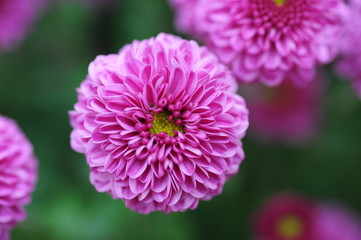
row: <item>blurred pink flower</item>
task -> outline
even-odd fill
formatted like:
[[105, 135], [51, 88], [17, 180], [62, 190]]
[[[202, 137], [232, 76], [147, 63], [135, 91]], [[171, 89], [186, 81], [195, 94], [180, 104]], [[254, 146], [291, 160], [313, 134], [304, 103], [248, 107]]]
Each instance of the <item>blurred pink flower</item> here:
[[25, 219], [26, 215], [24, 207], [27, 204], [32, 200], [30, 195], [34, 188], [37, 176], [37, 162], [33, 154], [32, 146], [17, 126], [15, 122], [0, 115], [0, 240], [4, 240], [8, 239], [8, 232], [17, 223]]
[[182, 32], [193, 33], [195, 32], [195, 28], [196, 24], [194, 24], [193, 19], [194, 15], [192, 9], [196, 4], [199, 0], [169, 0], [170, 3], [175, 10], [175, 24], [178, 30]]
[[207, 200], [220, 193], [226, 180], [237, 172], [244, 155], [241, 140], [248, 126], [248, 113], [243, 99], [235, 93], [237, 84], [225, 66], [219, 63], [216, 57], [203, 47], [199, 47], [197, 43], [166, 34], [160, 34], [155, 38], [142, 41], [135, 41], [121, 49], [119, 53], [106, 56], [99, 56], [90, 64], [89, 74], [78, 90], [78, 101], [75, 105], [75, 111], [70, 112], [71, 125], [74, 129], [71, 135], [71, 143], [74, 150], [86, 154], [87, 162], [91, 168], [90, 179], [99, 192], [108, 192], [116, 199], [123, 199], [128, 207], [143, 214], [158, 210], [166, 212], [195, 209], [200, 199]]
[[254, 224], [254, 231], [256, 236], [255, 240], [357, 240], [361, 239], [361, 225], [359, 220], [350, 212], [339, 206], [333, 205], [315, 203], [308, 199], [294, 194], [281, 194], [270, 199], [266, 203], [257, 213]]
[[10, 230], [8, 226], [4, 226], [3, 224], [0, 224], [0, 240], [8, 240], [9, 238], [9, 232]]
[[315, 217], [315, 210], [316, 206], [311, 202], [305, 198], [294, 195], [285, 195], [279, 195], [270, 199], [257, 213], [254, 224], [254, 229], [256, 236], [255, 240], [319, 240], [314, 238], [315, 229], [313, 221]]
[[0, 52], [8, 50], [14, 47], [24, 38], [28, 31], [30, 26], [35, 19], [37, 13], [38, 13], [41, 1], [42, 0], [0, 0]]
[[300, 143], [309, 140], [314, 136], [317, 129], [321, 113], [321, 80], [318, 79], [307, 83], [305, 86], [297, 86], [291, 81], [285, 81], [276, 87], [268, 87], [258, 83], [246, 85], [242, 87], [242, 92], [245, 96], [250, 113], [250, 133], [257, 138], [269, 142], [278, 142], [288, 144]]
[[339, 41], [344, 20], [348, 9], [342, 0], [245, 0], [241, 1], [235, 0], [172, 0], [175, 7], [178, 27], [183, 31], [200, 39], [213, 51], [218, 55], [222, 62], [230, 65], [234, 73], [240, 82], [249, 82], [260, 81], [269, 86], [275, 86], [285, 79], [291, 79], [299, 84], [312, 80], [314, 76], [315, 66], [331, 62], [338, 51]]
[[357, 240], [361, 239], [361, 225], [360, 221], [351, 211], [347, 210], [340, 206], [334, 205], [323, 205], [318, 209], [316, 226], [319, 238], [316, 240]]
[[361, 99], [361, 49], [359, 45], [361, 37], [361, 0], [349, 0], [350, 8], [350, 12], [349, 17], [346, 24], [346, 32], [341, 43], [341, 58], [338, 64], [338, 71], [343, 75], [352, 79], [356, 90]]

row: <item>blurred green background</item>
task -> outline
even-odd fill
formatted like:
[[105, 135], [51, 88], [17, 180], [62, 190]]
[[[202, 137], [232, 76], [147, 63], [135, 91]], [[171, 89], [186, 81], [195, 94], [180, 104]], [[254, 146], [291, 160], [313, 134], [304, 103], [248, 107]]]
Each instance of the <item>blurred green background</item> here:
[[70, 126], [67, 113], [76, 101], [76, 88], [86, 76], [88, 64], [98, 55], [116, 52], [124, 45], [135, 39], [145, 39], [162, 32], [176, 33], [173, 27], [172, 18], [173, 14], [166, 0], [123, 0], [109, 8], [89, 7], [74, 0], [50, 2], [47, 7], [20, 48], [10, 53], [0, 55], [0, 113], [16, 120], [33, 144], [40, 163], [39, 178], [32, 204], [27, 207], [29, 217], [12, 232], [12, 239], [92, 240], [141, 239], [172, 240], [213, 239], [251, 239], [251, 215], [265, 199], [276, 193], [288, 190], [300, 192], [320, 200], [341, 202], [361, 214], [361, 102], [353, 93], [348, 83], [335, 77], [329, 69], [326, 74], [328, 81], [324, 97], [322, 126], [317, 137], [311, 142], [300, 147], [266, 146], [247, 137], [244, 142], [246, 159], [241, 166], [239, 174], [231, 179], [225, 186], [223, 194], [207, 202], [201, 202], [196, 210], [183, 213], [164, 214], [157, 212], [145, 216], [128, 210], [120, 200], [116, 201], [106, 194], [98, 194], [88, 180], [88, 169], [83, 156], [72, 151], [69, 145]]

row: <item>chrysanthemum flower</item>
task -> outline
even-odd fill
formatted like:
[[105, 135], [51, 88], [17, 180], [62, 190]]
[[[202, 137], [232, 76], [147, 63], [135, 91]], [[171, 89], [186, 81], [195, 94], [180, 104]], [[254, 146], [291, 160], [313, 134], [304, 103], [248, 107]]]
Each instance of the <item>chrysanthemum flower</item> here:
[[7, 50], [16, 46], [25, 36], [30, 26], [34, 20], [39, 10], [40, 5], [43, 0], [0, 0], [0, 52]]
[[196, 4], [199, 0], [169, 0], [170, 3], [175, 10], [176, 8], [175, 15], [175, 24], [178, 30], [182, 32], [192, 33], [196, 32], [195, 31], [196, 24], [194, 24], [193, 19], [194, 15], [192, 9]]
[[255, 240], [319, 240], [314, 238], [315, 231], [313, 222], [315, 218], [316, 207], [313, 203], [306, 199], [295, 195], [279, 195], [269, 200], [263, 208], [258, 212], [256, 216], [254, 229], [256, 236]]
[[304, 142], [311, 139], [314, 135], [319, 124], [321, 112], [321, 81], [319, 79], [307, 83], [305, 86], [297, 86], [291, 81], [285, 81], [276, 87], [268, 87], [258, 83], [250, 84], [242, 87], [243, 92], [250, 112], [250, 133], [255, 137], [266, 142], [275, 142], [287, 144], [294, 144]]
[[[345, 15], [347, 15], [347, 9], [342, 0], [213, 0], [203, 0], [189, 1], [184, 0], [174, 3], [176, 11], [181, 11], [176, 21], [183, 31], [189, 33], [203, 41], [208, 47], [218, 55], [222, 62], [229, 64], [240, 82], [249, 82], [260, 81], [269, 86], [278, 85], [283, 79], [292, 79], [300, 84], [309, 81], [313, 78], [315, 66], [330, 62], [335, 56], [338, 50], [340, 36]], [[185, 8], [181, 7], [183, 1]]]
[[341, 74], [352, 79], [354, 86], [360, 98], [361, 96], [361, 49], [358, 47], [360, 42], [361, 36], [361, 0], [349, 0], [350, 8], [350, 12], [349, 17], [346, 24], [346, 32], [341, 43], [341, 58], [338, 64], [338, 69]]
[[3, 226], [1, 223], [0, 226], [0, 240], [5, 240], [9, 239], [9, 232], [10, 230], [8, 226]]
[[257, 240], [356, 240], [361, 239], [361, 225], [359, 220], [349, 211], [347, 211], [342, 207], [334, 205], [316, 203], [306, 198], [291, 194], [282, 194], [270, 199], [256, 215], [254, 229]]
[[15, 224], [25, 219], [26, 215], [24, 208], [24, 206], [30, 202], [31, 198], [30, 194], [33, 190], [37, 176], [37, 162], [33, 154], [32, 146], [18, 127], [15, 122], [0, 115], [0, 240], [4, 240], [8, 239], [10, 229], [15, 226]]
[[317, 217], [316, 228], [319, 236], [316, 240], [356, 240], [361, 239], [361, 223], [359, 219], [349, 210], [341, 206], [335, 205], [330, 205], [329, 204], [320, 206], [317, 213]]
[[208, 199], [220, 193], [226, 180], [236, 173], [244, 155], [240, 139], [244, 136], [248, 123], [248, 113], [243, 99], [235, 93], [236, 83], [225, 66], [219, 63], [216, 57], [203, 47], [199, 47], [196, 42], [183, 40], [171, 35], [161, 34], [154, 38], [142, 41], [135, 41], [121, 49], [118, 54], [99, 56], [90, 64], [88, 76], [78, 90], [78, 101], [75, 106], [75, 111], [70, 112], [71, 124], [74, 129], [71, 135], [72, 149], [85, 154], [90, 168], [90, 180], [99, 192], [109, 192], [115, 199], [123, 199], [128, 207], [141, 213], [147, 213], [158, 210], [166, 212], [195, 209], [200, 199]]

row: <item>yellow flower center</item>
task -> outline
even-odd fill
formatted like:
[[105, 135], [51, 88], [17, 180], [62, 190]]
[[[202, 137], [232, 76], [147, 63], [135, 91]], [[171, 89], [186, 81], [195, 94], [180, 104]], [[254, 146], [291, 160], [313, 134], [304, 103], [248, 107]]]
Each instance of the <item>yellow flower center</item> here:
[[277, 233], [284, 239], [290, 240], [298, 238], [302, 233], [304, 229], [304, 227], [301, 221], [297, 216], [291, 215], [287, 215], [281, 219], [277, 225]]
[[174, 136], [174, 132], [177, 131], [184, 133], [182, 126], [176, 124], [172, 121], [169, 121], [170, 113], [167, 111], [162, 111], [162, 112], [154, 114], [154, 119], [152, 122], [152, 127], [149, 131], [153, 134], [157, 134], [161, 132], [167, 133], [170, 136]]
[[287, 0], [274, 0], [275, 2], [278, 6], [282, 6], [286, 1]]

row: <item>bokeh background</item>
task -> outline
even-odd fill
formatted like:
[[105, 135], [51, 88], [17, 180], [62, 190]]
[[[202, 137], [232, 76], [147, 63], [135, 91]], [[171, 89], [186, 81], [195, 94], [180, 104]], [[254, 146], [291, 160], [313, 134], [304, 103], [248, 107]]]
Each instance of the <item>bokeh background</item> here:
[[263, 201], [276, 193], [292, 190], [322, 201], [340, 202], [361, 215], [361, 101], [356, 97], [347, 81], [337, 78], [329, 65], [324, 70], [326, 82], [322, 100], [322, 122], [314, 139], [299, 146], [287, 146], [263, 143], [247, 136], [244, 142], [246, 159], [241, 166], [239, 174], [231, 179], [225, 186], [223, 194], [207, 202], [202, 201], [195, 211], [167, 214], [157, 212], [144, 216], [127, 209], [121, 201], [116, 201], [106, 194], [98, 194], [88, 180], [88, 169], [83, 156], [72, 151], [69, 143], [70, 127], [67, 113], [76, 101], [76, 89], [87, 73], [88, 64], [98, 55], [117, 52], [121, 47], [135, 39], [146, 39], [161, 32], [176, 33], [172, 20], [173, 14], [166, 0], [114, 0], [112, 5], [96, 5], [96, 0], [66, 0], [49, 2], [28, 36], [19, 48], [0, 56], [0, 113], [16, 120], [33, 144], [40, 163], [39, 178], [32, 204], [27, 207], [29, 217], [12, 232], [12, 239], [92, 240], [139, 239], [173, 240], [214, 239], [250, 239], [252, 215]]

